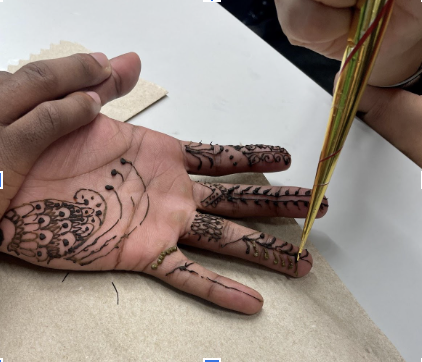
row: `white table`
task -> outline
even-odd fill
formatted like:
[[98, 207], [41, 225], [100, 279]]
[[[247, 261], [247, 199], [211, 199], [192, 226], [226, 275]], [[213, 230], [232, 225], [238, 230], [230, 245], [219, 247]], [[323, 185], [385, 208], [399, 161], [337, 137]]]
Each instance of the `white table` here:
[[[168, 0], [73, 1], [41, 0], [36, 1], [4, 0], [0, 5], [0, 69], [5, 70], [8, 64], [61, 40], [76, 41], [94, 51], [102, 51], [111, 57], [129, 51], [136, 51], [143, 60], [142, 76], [168, 89], [170, 96], [135, 118], [133, 122], [183, 139], [224, 144], [243, 143], [279, 144], [287, 148], [294, 158], [289, 172], [267, 175], [271, 183], [311, 187], [315, 172], [331, 102], [331, 97], [263, 41], [218, 5], [197, 0], [172, 1]], [[374, 321], [391, 340], [407, 361], [418, 361], [422, 356], [422, 310], [420, 306], [422, 278], [422, 252], [420, 212], [422, 198], [420, 169], [359, 120], [353, 126], [328, 192], [330, 210], [326, 217], [316, 222], [310, 238]]]

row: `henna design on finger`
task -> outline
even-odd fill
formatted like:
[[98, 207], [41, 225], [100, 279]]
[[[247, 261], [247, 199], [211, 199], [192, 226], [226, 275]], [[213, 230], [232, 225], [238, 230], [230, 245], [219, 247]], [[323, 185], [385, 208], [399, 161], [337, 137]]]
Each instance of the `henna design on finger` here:
[[177, 246], [173, 246], [160, 253], [159, 258], [158, 256], [157, 262], [152, 264], [151, 267], [154, 271], [155, 270], [157, 269], [159, 265], [163, 263], [165, 257], [170, 254], [177, 251]]
[[[236, 291], [244, 294], [248, 296], [253, 298], [262, 303], [263, 301], [260, 299], [248, 293], [236, 288], [227, 286], [224, 284], [214, 279], [200, 275], [201, 278], [209, 281], [215, 284], [217, 284], [227, 289]], [[177, 270], [182, 271], [186, 271], [192, 274], [194, 274], [199, 275], [199, 273], [194, 270], [190, 269], [187, 268], [190, 266], [195, 263], [193, 262], [185, 262], [185, 264], [181, 266], [179, 266], [175, 268], [169, 272], [164, 275], [168, 276], [172, 274]]]
[[227, 286], [226, 285], [222, 283], [217, 281], [218, 280], [210, 279], [209, 277], [205, 277], [201, 276], [201, 278], [205, 279], [211, 282], [219, 285], [227, 289], [234, 290], [249, 296], [250, 297], [251, 297], [262, 303], [263, 301], [260, 299], [246, 292], [240, 290], [236, 288]]
[[[205, 207], [217, 207], [220, 202], [224, 201], [232, 203], [241, 203], [247, 205], [250, 203], [260, 206], [267, 205], [269, 208], [271, 205], [277, 207], [283, 205], [287, 208], [290, 203], [300, 209], [300, 203], [307, 208], [311, 197], [311, 191], [309, 190], [302, 194], [300, 194], [301, 187], [298, 187], [291, 196], [290, 189], [292, 188], [280, 187], [278, 191], [273, 192], [273, 187], [269, 186], [258, 186], [234, 185], [227, 189], [223, 184], [217, 183], [207, 183], [198, 181], [197, 183], [209, 189], [211, 193], [200, 202]], [[320, 208], [322, 210], [326, 207], [328, 207], [328, 203], [322, 201]], [[326, 196], [323, 201], [327, 201]]]
[[[277, 265], [280, 260], [281, 267], [285, 267], [285, 262], [282, 256], [284, 255], [287, 259], [288, 264], [287, 269], [292, 269], [295, 267], [294, 275], [298, 276], [298, 259], [297, 261], [298, 251], [294, 252], [293, 253], [294, 245], [286, 242], [276, 245], [277, 239], [278, 238], [269, 236], [264, 233], [255, 232], [248, 235], [245, 235], [238, 239], [220, 245], [222, 249], [228, 245], [243, 242], [246, 247], [245, 253], [249, 255], [252, 247], [254, 252], [252, 256], [257, 257], [263, 252], [265, 260], [269, 260], [269, 256], [268, 251], [271, 250], [273, 255], [273, 264]], [[299, 259], [308, 263], [312, 266], [312, 263], [307, 258], [309, 254], [308, 250], [306, 249], [300, 255]]]
[[273, 162], [278, 163], [283, 161], [287, 167], [291, 162], [291, 157], [289, 153], [285, 149], [278, 146], [274, 146], [259, 144], [253, 145], [237, 146], [230, 145], [230, 147], [240, 152], [247, 158], [249, 166], [252, 166], [260, 162], [273, 163]]
[[[191, 225], [191, 230], [193, 235], [198, 236], [198, 242], [202, 237], [207, 238], [208, 242], [212, 241], [216, 242], [221, 239], [223, 230], [224, 223], [224, 219], [220, 217], [201, 213], [197, 212], [193, 221]], [[187, 234], [191, 234], [190, 232]]]
[[[213, 167], [216, 156], [223, 157], [223, 152], [228, 153], [228, 158], [232, 163], [232, 165], [236, 167], [240, 161], [246, 159], [247, 163], [250, 167], [261, 162], [270, 163], [276, 163], [283, 162], [287, 167], [291, 162], [291, 156], [285, 149], [278, 146], [274, 146], [259, 144], [242, 146], [238, 145], [221, 146], [220, 144], [212, 145], [212, 141], [208, 146], [201, 143], [203, 142], [195, 143], [191, 142], [187, 145], [185, 145], [185, 152], [198, 160], [197, 170], [201, 170], [203, 165], [203, 161], [207, 160], [211, 169]], [[235, 154], [229, 154], [231, 150]]]
[[[113, 234], [123, 217], [123, 206], [119, 194], [112, 185], [105, 185], [105, 191], [113, 191], [120, 209], [119, 217], [104, 231], [104, 224], [106, 219], [108, 206], [104, 197], [97, 191], [90, 189], [80, 189], [73, 195], [73, 201], [69, 201], [54, 199], [46, 199], [25, 203], [8, 211], [4, 216], [4, 220], [10, 221], [14, 227], [14, 234], [7, 244], [7, 251], [18, 256], [24, 256], [35, 262], [44, 262], [48, 264], [55, 259], [64, 259], [83, 266], [90, 264], [98, 259], [106, 257], [116, 249], [123, 248], [124, 242], [134, 231], [137, 226], [119, 236], [118, 233]], [[150, 201], [147, 193], [147, 207], [140, 224], [144, 222], [149, 212]], [[133, 211], [128, 219], [128, 228], [135, 213], [135, 202], [131, 196]], [[112, 176], [118, 175], [118, 171], [110, 172]], [[134, 168], [131, 161], [124, 161]], [[142, 179], [135, 168], [144, 188]], [[1, 232], [2, 242], [4, 238]]]
[[210, 164], [210, 168], [212, 168], [214, 164], [214, 157], [220, 154], [224, 151], [224, 147], [217, 145], [215, 146], [211, 144], [203, 147], [202, 141], [195, 145], [191, 142], [185, 146], [185, 151], [195, 157], [199, 162], [197, 170], [201, 170], [203, 163], [202, 159], [207, 159]]
[[200, 275], [195, 271], [187, 268], [193, 264], [195, 263], [193, 262], [189, 263], [189, 265], [186, 261], [185, 265], [180, 266], [175, 268], [169, 272], [164, 275], [167, 276], [172, 274], [177, 270], [182, 271], [186, 271], [190, 273]]

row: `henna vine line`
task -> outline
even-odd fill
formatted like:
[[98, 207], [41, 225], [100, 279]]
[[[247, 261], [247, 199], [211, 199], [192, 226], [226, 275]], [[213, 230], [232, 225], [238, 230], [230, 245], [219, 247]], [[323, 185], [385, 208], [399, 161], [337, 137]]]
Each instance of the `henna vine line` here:
[[236, 291], [244, 294], [262, 303], [263, 301], [260, 299], [252, 295], [237, 288], [231, 287], [228, 286], [216, 280], [206, 277], [199, 275], [199, 273], [192, 269], [187, 268], [194, 264], [194, 262], [190, 262], [190, 263], [186, 262], [184, 265], [180, 266], [177, 267], [170, 271], [170, 272], [166, 273], [166, 277], [172, 274], [176, 271], [178, 270], [182, 272], [183, 271], [189, 272], [189, 273], [197, 275], [201, 277], [201, 279], [204, 279], [213, 283], [221, 286], [227, 289]]
[[[295, 268], [294, 273], [298, 277], [298, 267], [297, 252], [293, 252], [294, 245], [287, 242], [277, 245], [276, 244], [277, 238], [269, 236], [264, 233], [255, 232], [248, 235], [245, 235], [240, 238], [221, 245], [222, 249], [228, 245], [240, 242], [244, 243], [246, 247], [245, 253], [249, 255], [252, 247], [254, 251], [253, 255], [256, 257], [263, 253], [265, 260], [270, 260], [269, 251], [272, 251], [273, 257], [273, 264], [277, 265], [280, 261], [281, 267], [286, 267], [285, 262], [282, 256], [285, 255], [288, 263], [287, 269], [291, 269]], [[308, 250], [306, 248], [300, 256], [299, 260], [309, 263], [312, 267], [312, 263], [307, 258], [309, 254]]]
[[[246, 205], [252, 204], [260, 206], [264, 205], [277, 207], [283, 205], [287, 208], [289, 203], [299, 208], [300, 210], [300, 203], [307, 208], [309, 205], [309, 201], [311, 197], [311, 191], [307, 190], [304, 194], [300, 192], [301, 188], [297, 188], [294, 192], [289, 188], [283, 187], [277, 188], [273, 187], [259, 186], [235, 185], [227, 189], [223, 184], [217, 183], [212, 183], [196, 182], [199, 184], [209, 189], [212, 192], [200, 202], [205, 207], [216, 207], [220, 202], [225, 201], [232, 203], [242, 203]], [[322, 202], [320, 208], [322, 210], [326, 207], [328, 207], [328, 203]], [[325, 202], [327, 199], [325, 196], [324, 198]]]

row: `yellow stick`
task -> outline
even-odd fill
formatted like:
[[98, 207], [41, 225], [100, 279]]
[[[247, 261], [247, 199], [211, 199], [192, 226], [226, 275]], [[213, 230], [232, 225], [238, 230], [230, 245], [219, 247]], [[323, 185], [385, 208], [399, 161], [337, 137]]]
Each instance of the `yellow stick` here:
[[333, 173], [341, 151], [357, 111], [358, 106], [370, 75], [392, 12], [394, 0], [359, 0], [357, 4], [349, 34], [348, 43], [344, 54], [339, 78], [334, 93], [331, 111], [314, 183], [308, 212], [305, 222], [297, 261], [302, 252], [320, 207]]

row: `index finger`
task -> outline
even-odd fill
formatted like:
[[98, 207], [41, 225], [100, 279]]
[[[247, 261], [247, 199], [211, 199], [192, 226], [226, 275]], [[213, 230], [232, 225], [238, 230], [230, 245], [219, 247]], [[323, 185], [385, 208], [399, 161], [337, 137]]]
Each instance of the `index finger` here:
[[291, 157], [287, 150], [279, 146], [266, 145], [262, 144], [246, 145], [229, 145], [207, 144], [192, 142], [185, 142], [181, 142], [185, 160], [185, 166], [188, 173], [202, 175], [217, 176], [243, 172], [273, 172], [286, 170], [290, 167], [291, 161]]

